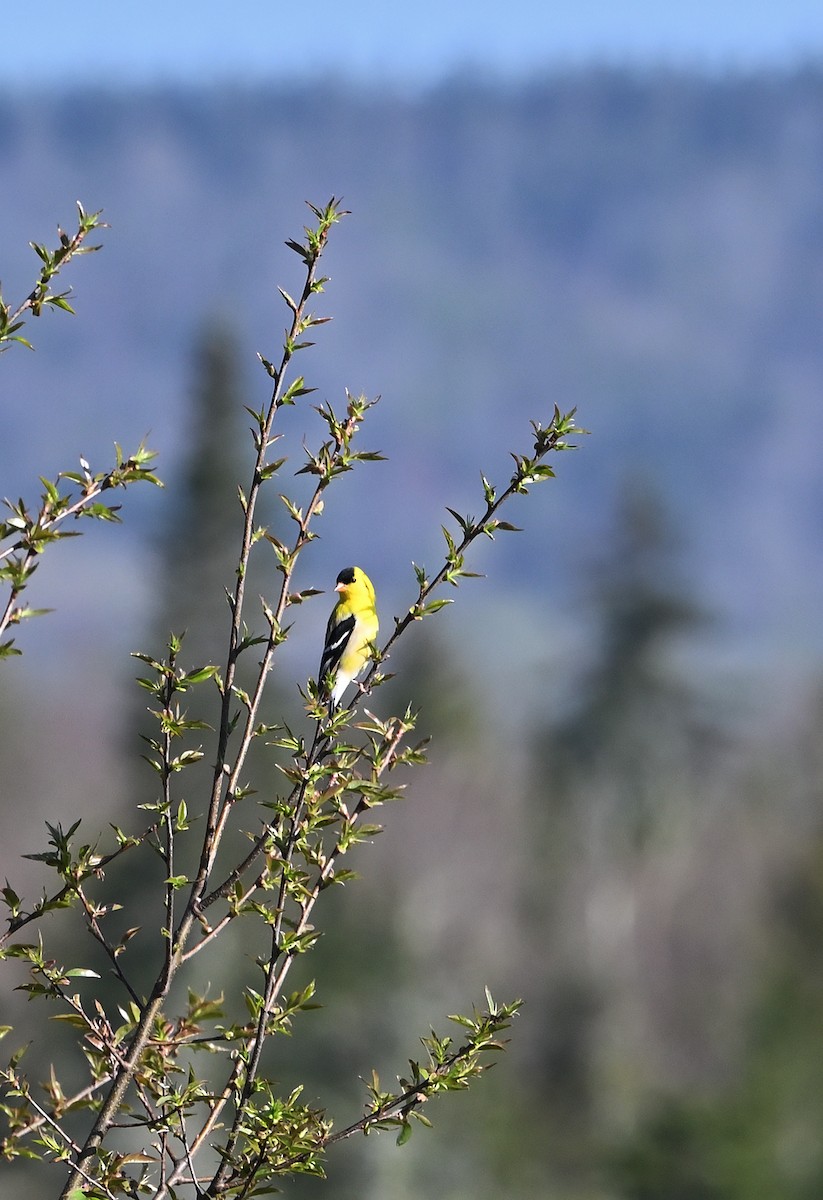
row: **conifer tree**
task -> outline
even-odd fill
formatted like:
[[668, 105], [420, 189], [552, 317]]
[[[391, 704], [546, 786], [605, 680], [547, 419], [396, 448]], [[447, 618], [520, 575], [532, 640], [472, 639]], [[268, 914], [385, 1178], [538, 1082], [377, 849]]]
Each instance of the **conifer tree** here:
[[675, 772], [693, 752], [706, 751], [712, 734], [701, 712], [701, 698], [684, 679], [671, 653], [679, 641], [697, 632], [707, 615], [690, 594], [677, 558], [680, 550], [661, 496], [644, 480], [626, 485], [619, 502], [613, 535], [604, 558], [593, 566], [589, 595], [594, 653], [571, 713], [551, 731], [545, 743], [546, 761], [551, 764], [552, 780], [589, 779], [607, 775], [614, 791], [608, 822], [636, 847], [652, 834], [663, 800], [659, 781], [673, 759]]
[[244, 428], [242, 391], [236, 338], [226, 323], [210, 320], [199, 333], [193, 353], [193, 385], [181, 437], [181, 460], [177, 479], [169, 485], [175, 518], [163, 530], [160, 545], [159, 612], [154, 616], [163, 642], [171, 631], [185, 635], [186, 652], [192, 661], [210, 661], [227, 623], [226, 587], [230, 586], [236, 565], [237, 487], [243, 473]]
[[[684, 676], [674, 649], [701, 630], [707, 616], [684, 580], [680, 546], [660, 495], [644, 480], [624, 487], [605, 554], [589, 567], [587, 586], [589, 655], [565, 714], [551, 721], [534, 737], [529, 851], [533, 864], [524, 898], [524, 916], [534, 950], [535, 987], [543, 996], [526, 1019], [534, 1022], [537, 1047], [528, 1064], [544, 1121], [552, 1131], [553, 1168], [578, 1181], [586, 1195], [610, 1097], [608, 1080], [621, 1072], [638, 1075], [643, 1051], [635, 1021], [642, 1008], [634, 920], [638, 880], [661, 840], [696, 803], [695, 768], [706, 761], [716, 743], [704, 697]], [[637, 1095], [624, 1088], [622, 1102], [632, 1104]]]

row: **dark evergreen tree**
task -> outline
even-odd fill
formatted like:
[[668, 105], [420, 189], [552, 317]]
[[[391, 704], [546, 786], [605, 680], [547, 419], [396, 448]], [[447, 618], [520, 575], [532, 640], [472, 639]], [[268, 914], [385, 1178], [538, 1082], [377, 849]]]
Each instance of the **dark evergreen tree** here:
[[573, 789], [581, 783], [608, 778], [611, 796], [605, 803], [609, 834], [641, 848], [664, 813], [666, 792], [661, 782], [670, 774], [680, 775], [687, 764], [701, 761], [716, 747], [718, 731], [705, 709], [706, 699], [685, 678], [675, 653], [706, 624], [706, 613], [693, 597], [678, 561], [680, 549], [661, 496], [645, 481], [631, 481], [620, 498], [614, 531], [602, 560], [593, 566], [587, 604], [592, 614], [592, 657], [569, 715], [539, 739], [538, 755], [544, 779], [551, 779], [552, 789]]
[[237, 533], [240, 521], [237, 487], [246, 474], [243, 435], [243, 402], [235, 337], [226, 324], [211, 320], [200, 333], [193, 355], [194, 383], [182, 433], [182, 456], [177, 478], [168, 486], [177, 494], [171, 507], [176, 519], [165, 529], [159, 550], [162, 600], [154, 621], [162, 644], [171, 631], [185, 633], [184, 652], [190, 662], [213, 662], [227, 622], [226, 588], [231, 588], [237, 563]]
[[645, 866], [668, 836], [679, 837], [679, 815], [694, 804], [694, 771], [716, 743], [702, 693], [687, 680], [677, 651], [702, 628], [706, 616], [684, 580], [677, 543], [660, 497], [647, 483], [631, 482], [623, 492], [604, 555], [590, 569], [587, 600], [590, 649], [566, 712], [546, 725], [533, 740], [528, 854], [531, 864], [524, 893], [524, 921], [533, 950], [533, 989], [538, 998], [524, 1016], [534, 1040], [527, 1070], [541, 1124], [553, 1130], [548, 1174], [574, 1195], [595, 1187], [598, 1143], [616, 1107], [635, 1105], [643, 1091], [639, 1084], [623, 1090], [618, 1104], [612, 1091], [614, 1076], [642, 1078], [645, 1046], [639, 1029], [648, 1000], [642, 981], [641, 937], [637, 928], [639, 888]]

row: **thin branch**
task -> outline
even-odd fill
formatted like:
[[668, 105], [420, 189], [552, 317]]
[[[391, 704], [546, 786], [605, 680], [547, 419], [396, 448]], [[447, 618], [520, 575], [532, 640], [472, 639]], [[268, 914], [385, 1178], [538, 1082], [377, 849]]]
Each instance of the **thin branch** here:
[[38, 907], [28, 913], [8, 918], [8, 929], [0, 935], [0, 948], [22, 928], [32, 922], [41, 918], [49, 912], [63, 906], [70, 896], [77, 894], [77, 885], [93, 874], [98, 874], [125, 852], [139, 845], [157, 832], [159, 823], [155, 822], [138, 835], [129, 838], [113, 851], [97, 860], [77, 882], [71, 882], [49, 897], [45, 898]]
[[116, 976], [128, 993], [132, 1000], [139, 1008], [142, 1002], [140, 996], [132, 986], [122, 968], [116, 951], [103, 933], [93, 907], [84, 892], [82, 886], [78, 884], [76, 891], [84, 911], [89, 931], [104, 951], [112, 964]]
[[[59, 1106], [61, 1113], [70, 1111], [90, 1098], [111, 1080], [111, 1073], [91, 1083], [68, 1099], [64, 1099]], [[57, 1120], [32, 1102], [37, 1109], [39, 1115], [15, 1131], [15, 1137], [21, 1138], [37, 1131], [44, 1123]], [[76, 1150], [79, 1148], [72, 1145], [72, 1149]], [[27, 1099], [31, 1099], [28, 1092]]]

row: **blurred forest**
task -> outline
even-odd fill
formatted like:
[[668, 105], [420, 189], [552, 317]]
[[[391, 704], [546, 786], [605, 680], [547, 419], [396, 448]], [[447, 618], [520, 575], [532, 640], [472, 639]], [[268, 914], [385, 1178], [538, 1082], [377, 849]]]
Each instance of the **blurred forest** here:
[[[302, 367], [321, 399], [356, 390], [384, 396], [362, 436], [390, 459], [342, 481], [300, 584], [330, 589], [337, 569], [356, 560], [377, 580], [384, 629], [412, 597], [411, 561], [434, 563], [443, 506], [478, 510], [479, 472], [505, 478], [508, 451], [526, 445], [528, 421], [574, 405], [592, 436], [512, 518], [526, 530], [488, 548], [472, 568], [485, 571], [391, 663], [398, 676], [373, 698], [379, 712], [413, 703], [433, 740], [432, 762], [385, 817], [386, 833], [356, 858], [364, 880], [347, 888], [309, 970], [325, 1008], [303, 1018], [281, 1067], [285, 1087], [308, 1077], [307, 1095], [342, 1121], [357, 1114], [371, 1067], [390, 1079], [416, 1051], [411, 1039], [489, 987], [497, 999], [526, 998], [507, 1056], [469, 1094], [431, 1105], [435, 1128], [398, 1151], [388, 1136], [334, 1150], [329, 1183], [290, 1185], [286, 1194], [407, 1200], [543, 1196], [558, 1200], [817, 1200], [823, 1193], [823, 774], [820, 604], [823, 600], [823, 405], [823, 68], [734, 77], [596, 70], [492, 86], [462, 77], [414, 98], [337, 87], [4, 94], [0, 128], [2, 279], [5, 298], [26, 294], [35, 273], [28, 240], [46, 241], [78, 197], [111, 222], [101, 251], [72, 272], [78, 319], [48, 317], [31, 331], [37, 354], [14, 348], [0, 363], [4, 427], [3, 494], [34, 494], [38, 478], [145, 438], [158, 451], [167, 493], [127, 499], [123, 528], [94, 531], [44, 562], [34, 602], [59, 610], [22, 632], [23, 658], [3, 666], [2, 875], [31, 894], [40, 878], [18, 855], [39, 848], [43, 820], [83, 818], [87, 838], [112, 820], [126, 825], [154, 782], [140, 760], [141, 705], [127, 651], [161, 651], [168, 628], [185, 626], [192, 661], [223, 655], [223, 577], [231, 571], [235, 489], [248, 458], [243, 404], [257, 404], [267, 385], [253, 358], [278, 342], [283, 322], [275, 285], [291, 286], [285, 239], [303, 218], [301, 202], [341, 194], [353, 212], [332, 241], [325, 311], [335, 317]], [[281, 661], [272, 710], [299, 721], [298, 685], [315, 668], [329, 597], [310, 604]], [[42, 1188], [4, 1168], [23, 1200]]]

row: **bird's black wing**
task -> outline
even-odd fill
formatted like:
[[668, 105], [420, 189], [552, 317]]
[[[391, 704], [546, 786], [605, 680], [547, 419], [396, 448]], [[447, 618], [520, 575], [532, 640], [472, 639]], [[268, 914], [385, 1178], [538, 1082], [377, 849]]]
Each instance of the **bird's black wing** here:
[[329, 672], [334, 671], [338, 665], [354, 629], [356, 621], [355, 615], [351, 614], [332, 624], [327, 629], [326, 641], [321, 659], [318, 678], [321, 683]]

